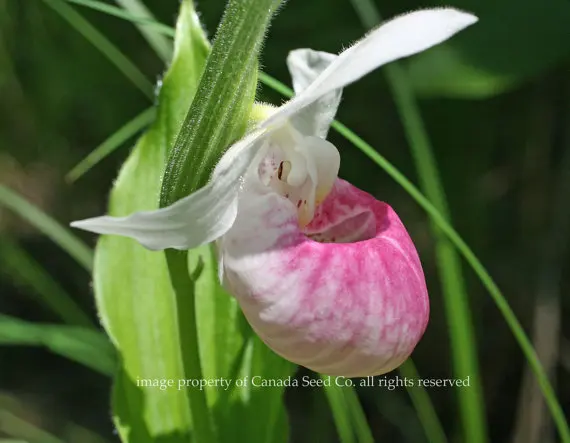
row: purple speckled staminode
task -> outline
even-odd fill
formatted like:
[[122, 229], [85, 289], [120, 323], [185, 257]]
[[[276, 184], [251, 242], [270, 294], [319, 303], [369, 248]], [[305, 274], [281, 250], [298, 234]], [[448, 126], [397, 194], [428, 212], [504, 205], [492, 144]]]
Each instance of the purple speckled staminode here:
[[429, 302], [424, 276], [417, 252], [404, 226], [391, 207], [339, 178], [332, 191], [318, 208], [314, 220], [301, 231], [294, 205], [288, 200], [273, 193], [262, 197], [241, 199], [238, 219], [223, 239], [222, 258], [225, 286], [238, 300], [250, 324], [266, 344], [283, 357], [318, 372], [331, 375], [360, 376], [382, 374], [399, 366], [411, 353], [423, 334], [429, 317]]

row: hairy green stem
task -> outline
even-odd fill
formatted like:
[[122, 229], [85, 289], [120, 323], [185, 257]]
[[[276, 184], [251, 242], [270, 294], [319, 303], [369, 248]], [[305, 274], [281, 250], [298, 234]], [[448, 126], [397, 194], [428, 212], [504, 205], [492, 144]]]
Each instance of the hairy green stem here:
[[[171, 152], [165, 172], [160, 202], [162, 207], [170, 204], [202, 187], [208, 180], [211, 171], [224, 150], [234, 140], [240, 137], [244, 130], [247, 117], [255, 94], [255, 81], [257, 58], [264, 36], [272, 15], [279, 1], [275, 0], [232, 0], [228, 5], [217, 34], [196, 94]], [[246, 93], [252, 83], [250, 104], [240, 95]]]

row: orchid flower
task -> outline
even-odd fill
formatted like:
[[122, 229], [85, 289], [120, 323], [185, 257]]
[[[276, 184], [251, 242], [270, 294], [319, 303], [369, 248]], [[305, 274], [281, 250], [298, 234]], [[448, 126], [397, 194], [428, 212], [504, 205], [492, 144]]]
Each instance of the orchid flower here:
[[128, 236], [153, 250], [172, 248], [186, 250], [217, 240], [220, 274], [223, 285], [238, 301], [249, 323], [264, 342], [278, 354], [296, 363], [328, 375], [363, 376], [385, 373], [400, 365], [410, 354], [426, 329], [429, 313], [429, 302], [422, 267], [414, 245], [401, 221], [391, 207], [337, 177], [340, 161], [338, 150], [325, 139], [339, 103], [342, 88], [384, 64], [422, 51], [442, 42], [478, 20], [473, 15], [447, 8], [413, 12], [387, 22], [338, 56], [306, 49], [292, 51], [287, 60], [296, 96], [279, 108], [264, 107], [266, 118], [251, 132], [228, 149], [217, 164], [207, 185], [170, 206], [154, 211], [140, 212], [124, 217], [105, 216], [74, 222], [72, 226], [98, 233]]

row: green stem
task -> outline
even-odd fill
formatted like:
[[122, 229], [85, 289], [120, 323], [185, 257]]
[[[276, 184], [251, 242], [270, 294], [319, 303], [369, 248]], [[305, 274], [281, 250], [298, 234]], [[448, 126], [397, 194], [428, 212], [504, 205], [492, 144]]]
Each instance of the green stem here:
[[345, 402], [349, 409], [350, 414], [352, 417], [355, 432], [359, 443], [374, 443], [374, 439], [365, 414], [357, 393], [355, 387], [344, 387], [343, 391]]
[[[469, 443], [483, 443], [487, 441], [487, 429], [476, 348], [476, 341], [459, 257], [452, 245], [437, 225], [432, 222], [431, 227], [436, 240], [435, 250], [447, 319], [449, 324], [454, 371], [456, 377], [463, 378], [470, 376], [475, 380], [473, 387], [458, 391], [460, 410], [463, 425], [464, 440]], [[399, 63], [392, 63], [383, 68], [404, 128], [405, 132], [413, 154], [421, 183], [427, 197], [447, 221], [451, 219], [445, 194], [431, 146], [414, 93], [406, 77], [406, 73]], [[369, 29], [381, 23], [381, 18], [374, 4], [369, 0], [351, 0], [363, 24]]]
[[[165, 172], [161, 196], [161, 207], [167, 206], [200, 188], [207, 182], [211, 171], [222, 153], [232, 141], [240, 137], [245, 129], [246, 119], [253, 101], [255, 93], [255, 79], [258, 53], [273, 12], [280, 1], [276, 0], [230, 0], [217, 34], [196, 94], [171, 151]], [[251, 95], [251, 103], [243, 99], [243, 94]]]
[[[223, 151], [234, 140], [242, 136], [255, 95], [258, 52], [273, 13], [279, 2], [275, 0], [230, 0], [221, 23], [195, 95], [169, 156], [163, 179], [160, 201], [160, 206], [165, 207], [195, 191], [207, 182], [211, 170]], [[166, 256], [170, 277], [176, 298], [179, 337], [182, 350], [188, 350], [182, 354], [183, 369], [186, 378], [202, 378], [198, 333], [197, 329], [194, 282], [188, 272], [187, 251], [166, 250]], [[190, 404], [195, 442], [213, 443], [217, 441], [204, 390], [188, 389], [188, 399]]]
[[[181, 350], [190, 350], [190, 352], [181, 352], [185, 379], [203, 379], [200, 359], [198, 335], [196, 318], [195, 291], [194, 281], [189, 277], [187, 259], [187, 251], [167, 250], [165, 253], [172, 286], [176, 295], [177, 305], [177, 315], [180, 346]], [[208, 408], [205, 391], [198, 389], [186, 389], [191, 411], [193, 431], [195, 437], [194, 441], [213, 443], [217, 441], [211, 415]]]

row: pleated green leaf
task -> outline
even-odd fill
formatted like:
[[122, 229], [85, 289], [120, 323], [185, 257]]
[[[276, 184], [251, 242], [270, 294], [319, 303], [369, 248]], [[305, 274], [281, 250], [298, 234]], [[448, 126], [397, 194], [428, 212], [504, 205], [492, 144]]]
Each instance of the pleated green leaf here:
[[[122, 441], [135, 443], [156, 442], [188, 442], [191, 427], [189, 406], [185, 393], [174, 388], [164, 389], [142, 386], [141, 379], [176, 380], [183, 378], [182, 355], [178, 337], [176, 303], [170, 283], [164, 254], [148, 251], [134, 241], [114, 236], [103, 236], [96, 247], [94, 278], [94, 288], [102, 323], [118, 350], [121, 360], [121, 368], [116, 380], [113, 397], [113, 415]], [[142, 137], [124, 165], [111, 193], [109, 213], [118, 216], [141, 210], [158, 209], [158, 198], [163, 171], [167, 156], [195, 92], [208, 52], [208, 45], [190, 0], [184, 0], [178, 20], [173, 62], [164, 78], [158, 101], [157, 118], [147, 133]]]

